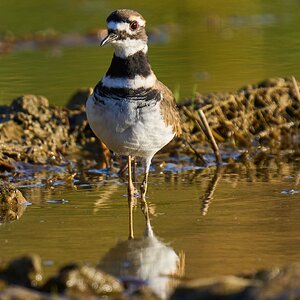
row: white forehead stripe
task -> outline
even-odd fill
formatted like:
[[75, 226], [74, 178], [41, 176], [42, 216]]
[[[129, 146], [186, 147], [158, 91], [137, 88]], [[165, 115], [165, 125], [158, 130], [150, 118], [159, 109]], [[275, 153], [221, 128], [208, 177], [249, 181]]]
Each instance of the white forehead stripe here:
[[134, 89], [145, 88], [149, 88], [153, 87], [156, 82], [156, 77], [152, 72], [152, 74], [146, 77], [141, 76], [137, 75], [132, 79], [118, 77], [114, 78], [109, 76], [104, 76], [101, 81], [104, 86], [110, 88], [129, 88]]
[[117, 22], [111, 21], [107, 23], [107, 27], [109, 30], [113, 30], [126, 31], [128, 33], [132, 33], [131, 29], [130, 31], [129, 23], [123, 22]]

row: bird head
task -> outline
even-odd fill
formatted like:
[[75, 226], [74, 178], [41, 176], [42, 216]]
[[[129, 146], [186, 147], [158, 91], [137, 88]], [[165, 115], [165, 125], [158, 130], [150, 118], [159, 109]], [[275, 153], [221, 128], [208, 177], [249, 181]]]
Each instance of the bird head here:
[[127, 56], [131, 55], [139, 51], [147, 52], [147, 42], [148, 40], [145, 28], [146, 21], [140, 14], [132, 10], [124, 9], [120, 9], [111, 13], [106, 20], [107, 24], [108, 35], [102, 40], [101, 45], [111, 44], [115, 49], [115, 54], [120, 57]]

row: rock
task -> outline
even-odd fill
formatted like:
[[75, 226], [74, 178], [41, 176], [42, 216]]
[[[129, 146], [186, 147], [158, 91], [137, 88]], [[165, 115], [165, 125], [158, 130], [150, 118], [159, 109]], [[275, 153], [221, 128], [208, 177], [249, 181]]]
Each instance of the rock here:
[[101, 158], [102, 149], [90, 128], [88, 124], [85, 109], [85, 101], [92, 89], [80, 90], [71, 98], [69, 105], [72, 109], [57, 107], [49, 105], [49, 101], [44, 96], [26, 95], [13, 100], [10, 106], [0, 106], [0, 171], [14, 171], [13, 162], [18, 161], [41, 164], [61, 164], [64, 160], [64, 156], [76, 152], [80, 149], [87, 150], [93, 153], [97, 153]]
[[93, 295], [101, 296], [102, 295], [121, 295], [124, 289], [120, 281], [114, 277], [107, 274], [103, 272], [99, 269], [94, 267], [85, 265], [80, 266], [72, 264], [66, 266], [62, 268], [57, 276], [50, 278], [44, 286], [42, 290], [49, 293], [54, 290], [59, 293], [63, 293], [70, 297], [87, 297]]
[[62, 298], [56, 295], [54, 296], [43, 294], [37, 291], [31, 289], [23, 288], [25, 287], [14, 286], [10, 286], [5, 289], [1, 292], [0, 293], [0, 299], [11, 300], [49, 300], [53, 299], [58, 300], [67, 300], [64, 298]]
[[144, 286], [145, 287], [141, 287], [139, 290], [135, 291], [131, 296], [130, 294], [130, 300], [159, 300], [163, 299], [161, 298], [156, 294], [148, 287]]
[[171, 300], [225, 300], [229, 300], [242, 299], [246, 289], [256, 284], [255, 281], [241, 278], [233, 276], [226, 276], [226, 277], [207, 279], [203, 279], [193, 280], [181, 285], [177, 287], [170, 299]]
[[1, 125], [1, 134], [2, 140], [9, 141], [21, 141], [22, 137], [24, 134], [23, 129], [20, 125], [16, 123], [12, 120], [10, 120], [2, 124]]
[[42, 96], [29, 95], [25, 95], [14, 100], [13, 101], [11, 105], [11, 110], [14, 111], [23, 112], [28, 115], [30, 115], [42, 121], [50, 120], [48, 119], [52, 116], [49, 110], [49, 100]]
[[25, 210], [27, 201], [26, 200], [20, 191], [18, 190], [13, 186], [9, 184], [2, 181], [0, 181], [0, 223], [10, 222], [20, 218]]
[[67, 110], [61, 108], [50, 106], [48, 101], [45, 97], [30, 95], [26, 95], [13, 100], [11, 106], [5, 108], [1, 107], [0, 111], [4, 112], [2, 116], [2, 121], [0, 125], [0, 151], [4, 154], [1, 160], [8, 160], [10, 159], [43, 164], [48, 163], [59, 163], [61, 160], [61, 154], [76, 148], [75, 137], [70, 134], [69, 115]]
[[176, 289], [170, 299], [171, 300], [183, 300], [187, 299], [192, 300], [202, 300], [200, 299], [211, 300], [223, 299], [230, 300], [277, 300], [300, 299], [300, 263], [294, 263], [281, 268], [275, 268], [267, 270], [263, 270], [253, 274], [242, 277], [228, 276], [222, 278], [193, 280], [183, 284]]
[[282, 268], [274, 268], [270, 270], [266, 270], [257, 272], [253, 277], [255, 279], [262, 280], [263, 284], [260, 286], [251, 288], [247, 293], [246, 300], [270, 300], [268, 299], [277, 300], [300, 299], [300, 263], [294, 263]]
[[41, 96], [26, 95], [14, 100], [9, 108], [9, 112], [4, 117], [5, 122], [0, 123], [0, 151], [6, 155], [2, 158], [20, 160], [27, 162], [46, 163], [50, 158], [53, 162], [53, 155], [59, 160], [61, 153], [65, 152], [67, 148], [71, 148], [76, 146], [75, 141], [69, 136], [68, 113], [61, 108], [50, 107], [47, 99]]
[[13, 260], [5, 267], [0, 271], [0, 280], [4, 281], [10, 285], [17, 285], [26, 287], [30, 288], [37, 287], [40, 283], [42, 279], [42, 271], [41, 260], [39, 256], [35, 255], [26, 255]]

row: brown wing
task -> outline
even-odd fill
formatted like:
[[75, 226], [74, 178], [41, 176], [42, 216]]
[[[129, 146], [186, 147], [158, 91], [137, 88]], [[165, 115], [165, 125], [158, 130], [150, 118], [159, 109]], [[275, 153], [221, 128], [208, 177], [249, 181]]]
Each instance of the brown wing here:
[[164, 84], [157, 80], [157, 82], [155, 88], [156, 89], [161, 90], [163, 99], [161, 100], [160, 105], [161, 110], [164, 120], [167, 125], [172, 125], [174, 133], [178, 136], [182, 133], [181, 125], [179, 113], [177, 108], [175, 99], [173, 94], [172, 93]]

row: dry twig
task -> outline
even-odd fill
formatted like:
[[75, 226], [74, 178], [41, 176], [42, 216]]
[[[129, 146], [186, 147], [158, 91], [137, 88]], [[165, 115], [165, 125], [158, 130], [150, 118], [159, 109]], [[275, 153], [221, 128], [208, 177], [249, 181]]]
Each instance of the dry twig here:
[[201, 109], [198, 112], [198, 114], [202, 123], [201, 129], [202, 127], [204, 128], [204, 132], [208, 139], [211, 145], [215, 155], [217, 163], [220, 164], [222, 163], [222, 159], [220, 153], [219, 148], [215, 140], [205, 115]]
[[292, 82], [295, 90], [298, 101], [300, 102], [300, 93], [298, 85], [296, 80], [294, 76], [290, 77], [292, 78]]

